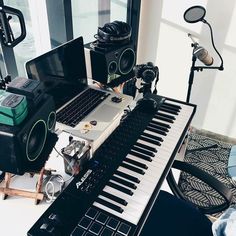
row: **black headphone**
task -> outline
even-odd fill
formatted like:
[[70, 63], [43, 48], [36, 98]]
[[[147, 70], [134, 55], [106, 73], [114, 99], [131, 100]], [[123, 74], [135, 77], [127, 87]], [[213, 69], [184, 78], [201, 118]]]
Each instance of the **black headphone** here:
[[97, 33], [94, 37], [101, 43], [108, 43], [112, 44], [124, 42], [129, 41], [131, 36], [131, 32], [132, 30], [130, 25], [125, 22], [119, 21], [114, 21], [110, 23], [106, 23], [103, 27], [98, 27], [98, 29]]

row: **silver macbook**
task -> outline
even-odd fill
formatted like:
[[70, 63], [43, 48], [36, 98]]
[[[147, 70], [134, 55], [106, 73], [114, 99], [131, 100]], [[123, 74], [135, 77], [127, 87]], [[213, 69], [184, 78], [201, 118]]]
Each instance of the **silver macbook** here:
[[39, 80], [43, 82], [47, 93], [53, 96], [56, 105], [57, 121], [56, 129], [67, 132], [90, 141], [92, 148], [92, 152], [96, 150], [100, 145], [118, 125], [125, 108], [132, 102], [132, 97], [125, 95], [118, 95], [112, 92], [101, 90], [88, 85], [85, 62], [83, 38], [79, 37], [57, 47], [46, 53], [26, 62], [25, 67], [29, 79]]

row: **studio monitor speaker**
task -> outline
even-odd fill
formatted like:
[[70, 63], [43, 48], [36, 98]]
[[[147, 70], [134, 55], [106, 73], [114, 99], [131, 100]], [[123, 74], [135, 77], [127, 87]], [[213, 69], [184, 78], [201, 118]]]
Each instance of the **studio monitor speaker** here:
[[26, 172], [37, 171], [41, 169], [45, 163], [48, 157], [48, 155], [57, 141], [57, 139], [53, 133], [55, 126], [56, 120], [56, 116], [53, 98], [51, 96], [45, 95], [41, 102], [30, 112], [22, 123], [16, 126], [0, 125], [0, 170], [3, 171], [21, 175]]
[[103, 84], [109, 84], [112, 80], [120, 77], [121, 76], [128, 76], [132, 71], [136, 61], [136, 55], [133, 43], [129, 43], [124, 45], [109, 46], [105, 48], [96, 48], [91, 47], [91, 43], [85, 45], [85, 53], [87, 73], [87, 77], [102, 83]]

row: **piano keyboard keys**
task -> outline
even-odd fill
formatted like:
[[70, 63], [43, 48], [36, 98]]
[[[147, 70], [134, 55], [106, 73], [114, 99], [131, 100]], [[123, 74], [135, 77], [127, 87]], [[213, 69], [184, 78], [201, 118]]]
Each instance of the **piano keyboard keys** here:
[[156, 148], [149, 147], [148, 145], [144, 145], [144, 144], [137, 142], [136, 141], [135, 146], [136, 146], [140, 147], [144, 149], [148, 150], [152, 152], [157, 152]]
[[143, 148], [139, 148], [139, 147], [134, 146], [133, 145], [132, 150], [139, 152], [142, 152], [140, 153], [144, 154], [148, 156], [152, 156], [151, 157], [156, 155], [151, 151], [145, 150]]
[[151, 143], [155, 145], [160, 146], [161, 145], [160, 141], [157, 141], [150, 138], [146, 137], [142, 135], [141, 134], [140, 139], [149, 143]]
[[99, 194], [105, 197], [115, 201], [125, 206], [128, 204], [126, 200], [116, 196], [104, 191], [103, 191]]
[[133, 191], [127, 188], [122, 186], [119, 184], [114, 183], [114, 181], [110, 180], [107, 184], [107, 185], [120, 191], [129, 195], [133, 195]]
[[[104, 187], [103, 192], [108, 192], [111, 196], [103, 196], [99, 195], [98, 199], [106, 200], [105, 204], [96, 200], [93, 204], [98, 207], [132, 223], [137, 224], [146, 206], [164, 171], [181, 136], [192, 112], [193, 108], [184, 104], [178, 105], [173, 101], [164, 102], [163, 106], [156, 114], [145, 129], [121, 163], [106, 186]], [[127, 205], [122, 204], [120, 203], [126, 201]], [[133, 193], [128, 195], [129, 191]], [[121, 208], [122, 211], [116, 210]], [[117, 196], [118, 200], [113, 196]], [[107, 204], [108, 201], [111, 205]], [[136, 188], [134, 189], [134, 184]], [[114, 210], [114, 205], [116, 206]]]
[[146, 160], [151, 162], [152, 160], [152, 158], [151, 157], [141, 153], [134, 151], [133, 152], [131, 148], [131, 151], [129, 153], [136, 156], [141, 159]]
[[133, 171], [139, 174], [144, 175], [145, 174], [144, 170], [141, 169], [136, 167], [131, 164], [129, 164], [124, 161], [119, 165], [121, 166], [128, 169]]
[[138, 187], [133, 183], [128, 181], [123, 178], [118, 177], [113, 175], [111, 179], [111, 180], [115, 180], [114, 181], [119, 183], [123, 185], [132, 189], [136, 189]]
[[125, 173], [118, 170], [116, 170], [115, 173], [117, 175], [131, 181], [135, 183], [139, 183], [140, 181], [140, 179], [131, 175]]
[[118, 212], [121, 213], [124, 211], [123, 209], [115, 204], [112, 203], [108, 201], [98, 197], [97, 202], [97, 203], [102, 205], [108, 208]]
[[147, 126], [146, 130], [152, 131], [159, 134], [166, 136], [168, 134], [166, 132], [158, 128]]
[[159, 110], [162, 111], [164, 111], [171, 114], [176, 115], [178, 115], [178, 111], [171, 109], [168, 108], [163, 106], [162, 108], [161, 106]]
[[134, 165], [145, 170], [148, 169], [148, 166], [140, 162], [141, 161], [133, 160], [131, 159], [126, 157], [124, 160], [124, 161]]
[[143, 136], [147, 138], [148, 138], [159, 141], [159, 142], [163, 142], [163, 139], [157, 136], [158, 135], [153, 135], [148, 132], [145, 132], [148, 130], [146, 129], [147, 130], [143, 132], [142, 135]]

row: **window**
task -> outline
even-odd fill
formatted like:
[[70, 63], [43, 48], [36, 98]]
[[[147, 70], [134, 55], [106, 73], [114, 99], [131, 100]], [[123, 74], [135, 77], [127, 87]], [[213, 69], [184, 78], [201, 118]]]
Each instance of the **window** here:
[[[25, 73], [24, 65], [26, 61], [50, 49], [78, 36], [84, 36], [84, 43], [94, 41], [94, 34], [96, 34], [98, 26], [102, 26], [106, 23], [116, 20], [125, 21], [132, 24], [133, 37], [137, 40], [138, 30], [139, 11], [140, 7], [140, 0], [95, 0], [91, 1], [83, 0], [39, 0], [35, 1], [29, 0], [0, 0], [0, 4], [15, 8], [21, 11], [23, 14], [26, 26], [26, 38], [13, 48], [7, 48], [2, 45], [3, 60], [6, 66], [3, 66], [1, 60], [0, 63], [1, 68], [5, 73], [2, 75], [11, 74], [13, 78], [16, 76], [26, 76]], [[17, 17], [13, 18], [11, 23], [13, 31], [18, 24], [19, 26]], [[135, 11], [135, 15], [131, 13]]]
[[73, 29], [74, 37], [83, 36], [85, 44], [91, 42], [95, 40], [94, 36], [97, 32], [98, 26], [102, 26], [106, 23], [116, 20], [127, 22], [127, 12], [128, 0], [104, 0], [106, 1], [98, 0], [91, 1], [79, 0], [72, 0], [72, 11]]
[[[48, 23], [44, 24], [45, 23], [44, 19], [48, 20], [47, 19], [46, 14], [46, 6], [43, 0], [34, 1], [24, 0], [5, 0], [4, 5], [20, 10], [23, 14], [26, 28], [26, 35], [25, 39], [13, 48], [14, 55], [16, 63], [17, 69], [17, 74], [20, 76], [26, 76], [25, 74], [24, 65], [26, 61], [47, 50], [50, 49], [49, 35], [47, 27]], [[20, 35], [20, 29], [18, 17], [14, 17], [9, 21], [13, 31], [17, 36]], [[43, 25], [44, 31], [40, 36], [39, 33]], [[43, 11], [42, 3], [44, 3], [45, 8], [43, 14], [42, 9]], [[45, 36], [48, 38], [45, 41]], [[10, 70], [7, 72], [11, 74]], [[41, 20], [38, 20], [40, 16]]]

